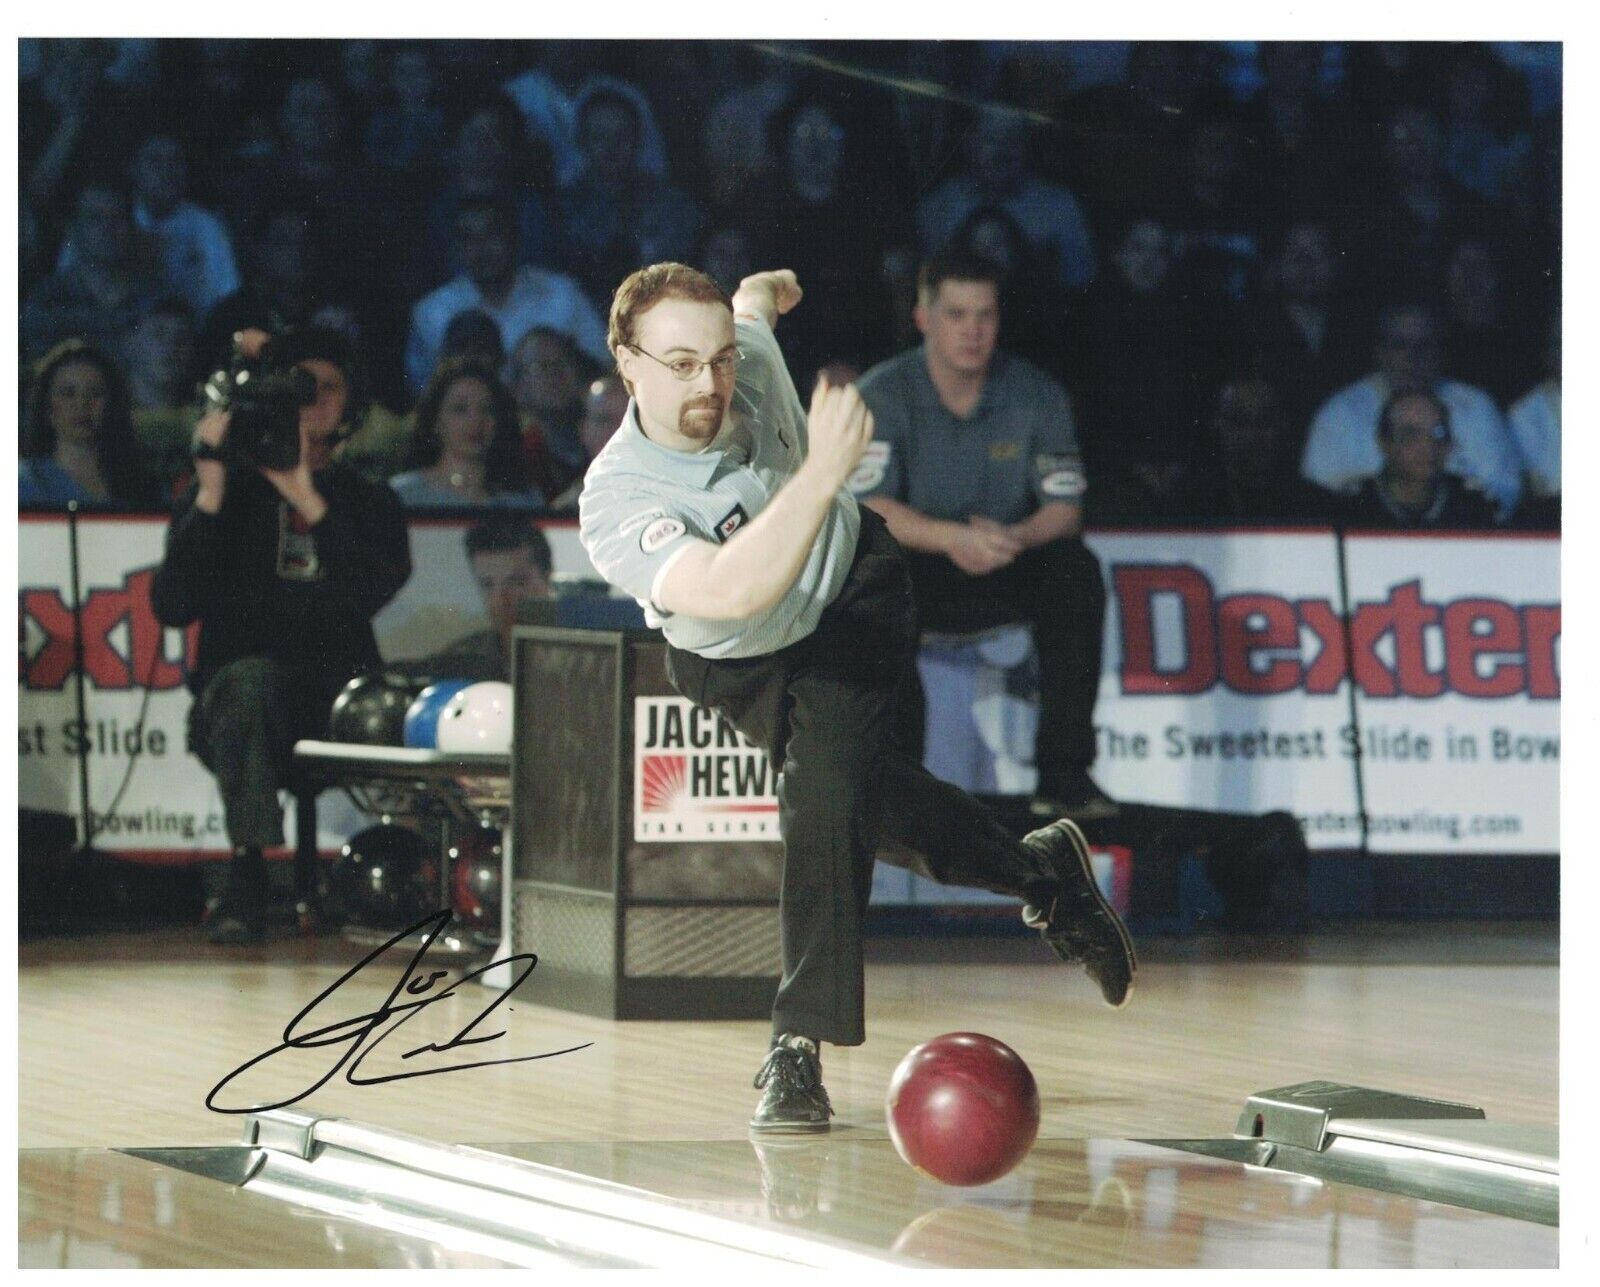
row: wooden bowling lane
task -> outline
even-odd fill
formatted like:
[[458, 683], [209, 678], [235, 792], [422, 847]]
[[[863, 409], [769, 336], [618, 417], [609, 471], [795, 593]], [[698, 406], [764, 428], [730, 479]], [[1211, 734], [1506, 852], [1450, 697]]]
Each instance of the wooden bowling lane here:
[[96, 1149], [22, 1150], [18, 1170], [18, 1264], [20, 1268], [502, 1268], [504, 1263], [488, 1256], [442, 1247], [433, 1241], [374, 1228], [351, 1218], [299, 1208], [208, 1178], [115, 1151]]

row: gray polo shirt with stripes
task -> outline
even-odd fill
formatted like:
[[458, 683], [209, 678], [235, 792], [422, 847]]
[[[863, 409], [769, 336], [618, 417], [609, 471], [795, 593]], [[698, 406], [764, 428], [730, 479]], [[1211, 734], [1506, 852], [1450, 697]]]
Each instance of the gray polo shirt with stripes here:
[[844, 584], [854, 556], [861, 521], [856, 503], [845, 488], [838, 493], [797, 581], [771, 609], [749, 619], [713, 620], [663, 612], [655, 598], [666, 572], [697, 540], [722, 544], [755, 518], [803, 462], [807, 447], [806, 415], [770, 326], [741, 316], [734, 325], [739, 361], [734, 399], [721, 434], [702, 452], [679, 452], [654, 443], [641, 431], [636, 403], [631, 402], [621, 426], [588, 469], [579, 502], [581, 542], [599, 573], [641, 603], [649, 626], [660, 628], [673, 646], [710, 658], [740, 658], [768, 654], [808, 636]]

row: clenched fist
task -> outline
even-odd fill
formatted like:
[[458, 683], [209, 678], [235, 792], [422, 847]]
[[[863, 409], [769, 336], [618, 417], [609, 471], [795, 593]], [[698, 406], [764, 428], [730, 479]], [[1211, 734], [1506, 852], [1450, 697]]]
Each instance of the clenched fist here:
[[873, 417], [854, 385], [835, 386], [820, 377], [813, 393], [808, 414], [809, 450], [806, 465], [822, 472], [831, 485], [830, 491], [842, 487], [854, 471], [873, 435]]

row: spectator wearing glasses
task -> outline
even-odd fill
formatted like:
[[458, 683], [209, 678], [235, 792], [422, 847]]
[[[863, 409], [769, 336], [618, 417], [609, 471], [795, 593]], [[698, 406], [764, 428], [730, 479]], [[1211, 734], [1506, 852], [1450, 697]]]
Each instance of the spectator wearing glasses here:
[[1406, 390], [1392, 395], [1381, 410], [1376, 436], [1383, 463], [1379, 473], [1362, 481], [1357, 492], [1336, 511], [1344, 526], [1351, 528], [1480, 530], [1495, 526], [1494, 506], [1473, 487], [1444, 469], [1452, 444], [1449, 407], [1436, 395], [1424, 390]]
[[1476, 387], [1444, 378], [1442, 336], [1439, 320], [1432, 306], [1411, 302], [1390, 305], [1381, 315], [1376, 346], [1377, 370], [1334, 394], [1314, 416], [1300, 464], [1303, 477], [1329, 490], [1353, 492], [1363, 479], [1378, 473], [1383, 463], [1379, 440], [1374, 433], [1381, 411], [1396, 391], [1429, 390], [1448, 409], [1453, 445], [1444, 465], [1449, 471], [1471, 481], [1492, 498], [1502, 518], [1514, 510], [1522, 485], [1520, 459], [1501, 412], [1489, 395]]

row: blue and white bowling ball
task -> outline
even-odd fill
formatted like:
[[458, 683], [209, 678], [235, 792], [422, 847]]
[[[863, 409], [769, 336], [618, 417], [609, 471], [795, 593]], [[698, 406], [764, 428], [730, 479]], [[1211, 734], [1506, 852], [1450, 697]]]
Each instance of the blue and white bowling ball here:
[[470, 686], [472, 681], [465, 679], [446, 679], [432, 684], [423, 690], [410, 705], [404, 718], [404, 745], [413, 748], [433, 749], [436, 745], [437, 729], [440, 716], [448, 702], [458, 693]]
[[436, 747], [440, 750], [460, 752], [510, 754], [512, 740], [512, 686], [503, 681], [485, 681], [472, 684], [453, 695], [440, 713], [437, 728]]

